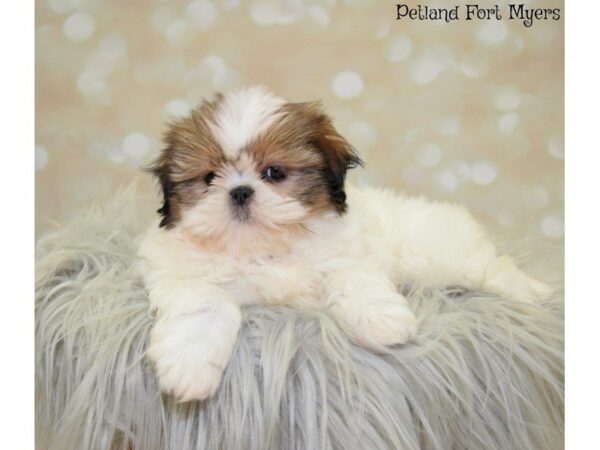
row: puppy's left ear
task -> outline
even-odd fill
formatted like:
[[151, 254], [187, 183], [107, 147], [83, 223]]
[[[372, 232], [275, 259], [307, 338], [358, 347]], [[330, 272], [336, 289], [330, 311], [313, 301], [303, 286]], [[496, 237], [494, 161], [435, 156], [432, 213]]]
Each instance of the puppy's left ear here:
[[321, 151], [325, 158], [327, 166], [326, 172], [327, 182], [329, 187], [331, 200], [338, 212], [343, 213], [346, 209], [346, 196], [344, 188], [345, 179], [347, 170], [363, 165], [363, 162], [358, 155], [355, 149], [345, 138], [340, 135], [334, 127], [331, 118], [322, 111], [320, 104], [313, 104], [312, 109], [317, 112], [316, 116], [314, 120], [315, 126], [315, 132], [313, 136], [313, 144]]
[[163, 205], [156, 211], [161, 215], [160, 227], [170, 228], [172, 226], [174, 217], [171, 205], [171, 198], [173, 195], [173, 185], [170, 180], [167, 150], [163, 150], [162, 154], [157, 159], [153, 164], [145, 168], [146, 171], [154, 175], [159, 182], [163, 198]]

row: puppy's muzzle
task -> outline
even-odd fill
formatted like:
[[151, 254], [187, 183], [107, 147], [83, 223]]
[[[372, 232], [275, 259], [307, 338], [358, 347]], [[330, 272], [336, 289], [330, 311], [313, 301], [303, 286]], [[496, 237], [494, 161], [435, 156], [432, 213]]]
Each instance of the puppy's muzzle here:
[[250, 186], [243, 185], [235, 188], [230, 191], [230, 196], [234, 205], [240, 207], [245, 205], [253, 195], [254, 191]]

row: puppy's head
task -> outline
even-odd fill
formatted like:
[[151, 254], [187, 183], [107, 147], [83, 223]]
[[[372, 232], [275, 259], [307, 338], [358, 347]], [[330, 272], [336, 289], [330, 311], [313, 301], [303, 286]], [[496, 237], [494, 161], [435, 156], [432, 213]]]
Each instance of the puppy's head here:
[[163, 205], [158, 211], [162, 216], [161, 227], [179, 227], [199, 244], [217, 248], [249, 252], [271, 251], [286, 245], [303, 229], [307, 220], [324, 215], [343, 214], [346, 208], [344, 181], [347, 170], [362, 163], [352, 146], [336, 132], [329, 117], [325, 115], [318, 103], [291, 103], [270, 94], [259, 87], [224, 95], [218, 94], [213, 101], [206, 101], [187, 117], [171, 124], [165, 138], [167, 146], [150, 169], [160, 182], [163, 193]]

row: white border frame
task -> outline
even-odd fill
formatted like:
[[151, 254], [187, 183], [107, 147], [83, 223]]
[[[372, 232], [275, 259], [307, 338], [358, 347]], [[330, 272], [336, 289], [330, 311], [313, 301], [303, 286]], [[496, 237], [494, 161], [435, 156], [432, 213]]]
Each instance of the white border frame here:
[[[599, 178], [600, 174], [599, 140], [595, 134], [600, 126], [597, 122], [600, 117], [600, 65], [597, 55], [600, 38], [600, 2], [570, 2], [562, 11], [566, 26], [566, 253], [567, 410], [567, 449], [586, 449], [598, 443], [598, 407], [600, 400], [600, 335], [600, 305], [595, 285], [600, 248]], [[2, 99], [1, 114], [4, 169], [0, 178], [2, 195], [1, 272], [3, 276], [3, 303], [0, 326], [3, 362], [1, 387], [3, 432], [0, 438], [2, 448], [31, 449], [34, 444], [33, 377], [34, 373], [33, 330], [34, 162], [34, 1], [21, 0], [5, 4], [0, 19], [0, 40], [4, 65], [1, 86]]]
[[600, 3], [591, 1], [568, 3], [566, 19], [566, 174], [566, 344], [566, 449], [588, 449], [598, 445], [598, 406], [600, 402], [600, 335], [600, 301], [596, 284], [599, 266], [600, 242], [599, 180], [600, 176], [600, 141], [597, 135], [599, 129], [600, 73], [600, 64], [598, 60], [598, 43], [600, 39]]
[[2, 169], [0, 173], [2, 199], [0, 244], [2, 283], [2, 306], [0, 317], [1, 368], [0, 397], [2, 401], [2, 432], [0, 436], [0, 447], [10, 449], [34, 449], [34, 246], [34, 1], [20, 0], [4, 3], [0, 17], [0, 41], [3, 66], [0, 85], [0, 122], [2, 126]]

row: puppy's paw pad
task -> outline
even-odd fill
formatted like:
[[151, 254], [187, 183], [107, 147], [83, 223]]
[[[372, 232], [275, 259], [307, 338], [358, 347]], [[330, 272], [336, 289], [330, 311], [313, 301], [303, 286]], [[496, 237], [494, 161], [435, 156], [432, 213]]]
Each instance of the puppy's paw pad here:
[[357, 339], [362, 346], [373, 347], [373, 344], [381, 346], [389, 346], [406, 343], [415, 337], [418, 329], [418, 323], [416, 318], [409, 308], [400, 304], [377, 304], [366, 309], [358, 320], [356, 328]]
[[215, 366], [210, 364], [206, 364], [200, 367], [191, 368], [191, 367], [184, 368], [172, 366], [165, 372], [158, 375], [159, 386], [162, 392], [172, 395], [177, 399], [177, 402], [184, 402], [198, 400], [202, 400], [213, 396], [217, 390], [220, 384], [222, 376], [222, 370]]
[[164, 393], [174, 396], [180, 402], [205, 399], [214, 395], [220, 384], [223, 372], [219, 364], [206, 359], [205, 355], [198, 348], [186, 346], [166, 352], [164, 347], [159, 342], [149, 348], [147, 353], [154, 366], [160, 389]]

